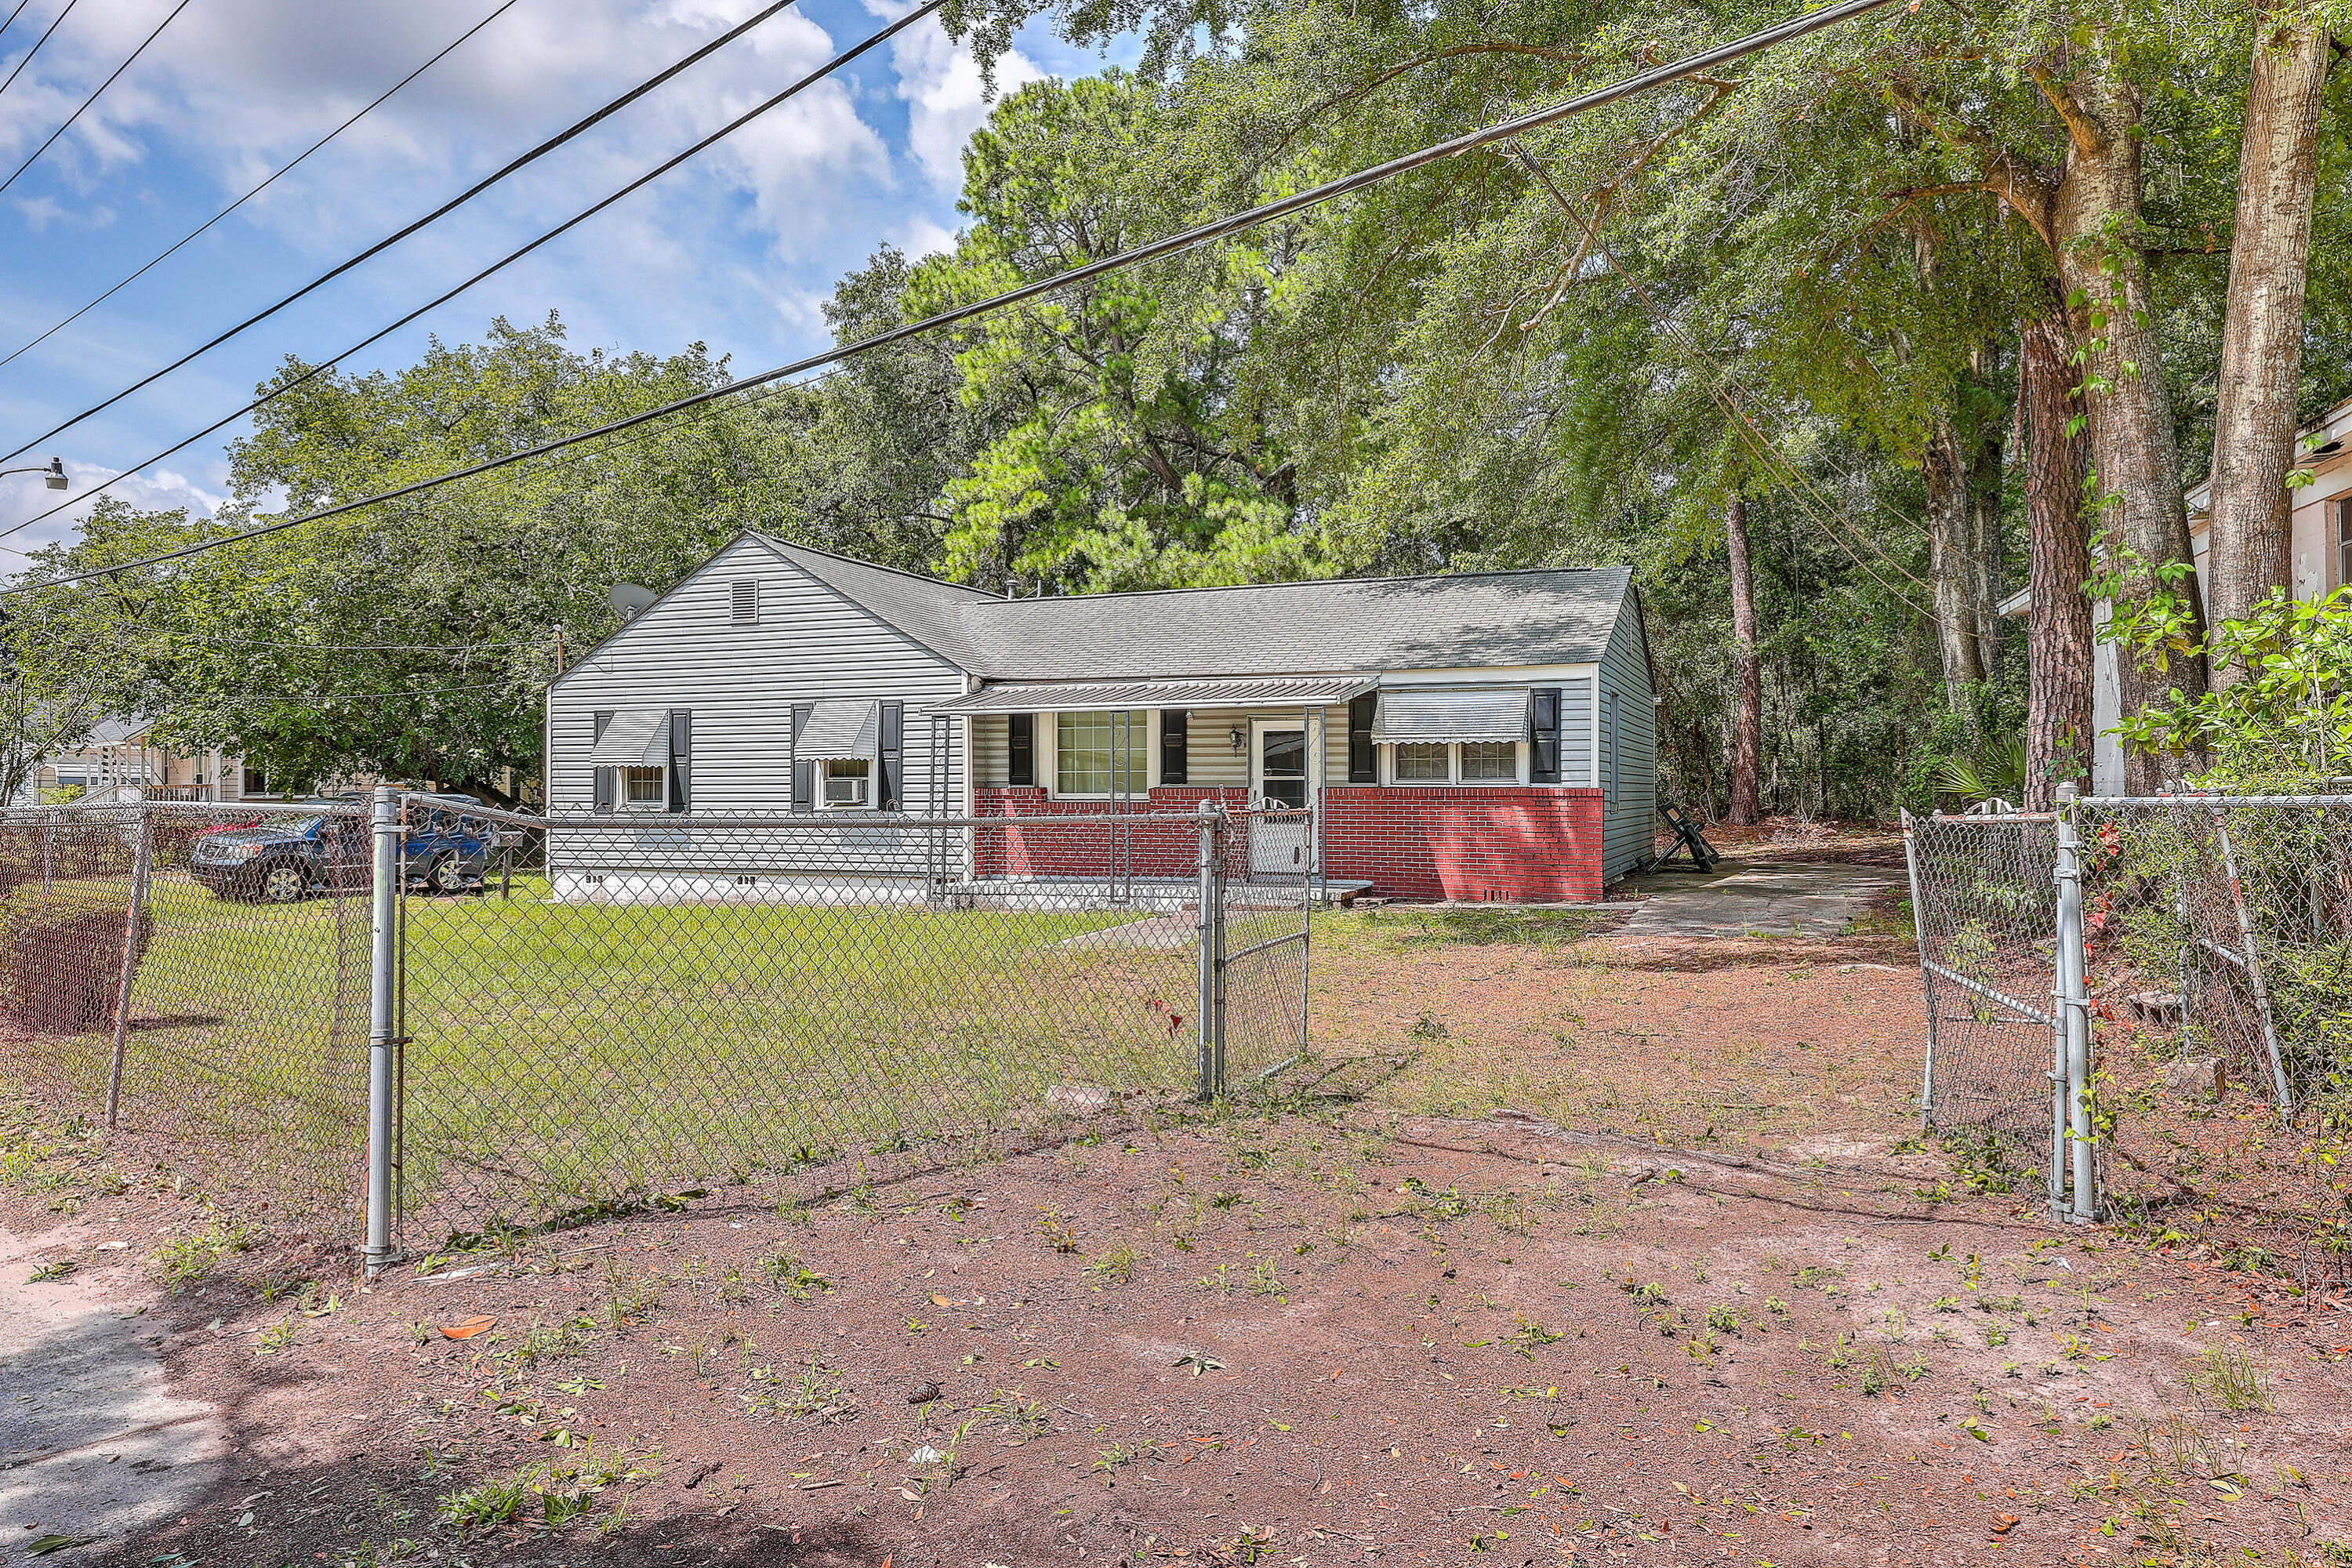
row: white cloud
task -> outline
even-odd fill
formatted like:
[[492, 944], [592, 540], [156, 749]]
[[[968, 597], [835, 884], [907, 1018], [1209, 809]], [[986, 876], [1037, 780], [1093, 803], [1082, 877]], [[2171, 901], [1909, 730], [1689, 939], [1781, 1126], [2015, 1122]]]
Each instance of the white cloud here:
[[890, 237], [890, 242], [913, 260], [919, 261], [927, 256], [953, 252], [957, 236], [947, 227], [918, 214], [901, 225]]
[[[936, 190], [956, 192], [962, 184], [961, 153], [973, 131], [985, 121], [991, 107], [978, 65], [968, 47], [953, 43], [934, 16], [899, 34], [891, 44], [898, 79], [897, 95], [908, 105], [908, 148]], [[998, 60], [994, 70], [1000, 95], [1043, 78], [1044, 71], [1015, 49]], [[870, 13], [886, 17], [898, 13], [873, 0], [863, 0]]]
[[[64, 495], [47, 489], [38, 474], [13, 475], [0, 480], [0, 529], [12, 529], [44, 511], [68, 495], [76, 495], [112, 477], [117, 480], [105, 494], [120, 499], [138, 511], [159, 511], [185, 508], [192, 517], [212, 517], [229, 499], [226, 492], [209, 489], [190, 476], [166, 468], [123, 478], [108, 469], [70, 463], [66, 466], [73, 486]], [[0, 537], [0, 552], [16, 560], [47, 545], [70, 538], [96, 504], [93, 499]], [[7, 563], [0, 563], [0, 573], [7, 570]]]

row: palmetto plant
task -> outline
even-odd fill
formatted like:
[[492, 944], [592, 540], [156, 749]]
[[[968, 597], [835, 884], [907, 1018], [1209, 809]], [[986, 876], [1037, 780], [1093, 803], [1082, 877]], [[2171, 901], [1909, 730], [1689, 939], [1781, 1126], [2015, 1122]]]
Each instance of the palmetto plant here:
[[1989, 738], [1974, 755], [1948, 757], [1937, 768], [1935, 777], [1939, 791], [1960, 797], [1971, 806], [1991, 799], [2016, 802], [2022, 796], [2027, 767], [2026, 749], [2022, 735]]

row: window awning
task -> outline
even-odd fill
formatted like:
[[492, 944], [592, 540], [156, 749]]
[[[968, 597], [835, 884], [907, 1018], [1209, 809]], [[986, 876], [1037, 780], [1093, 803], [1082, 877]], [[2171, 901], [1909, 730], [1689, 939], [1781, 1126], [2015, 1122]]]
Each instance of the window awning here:
[[1529, 690], [1526, 688], [1451, 689], [1391, 689], [1381, 690], [1370, 737], [1375, 743], [1520, 742], [1528, 739]]
[[824, 700], [814, 704], [811, 717], [794, 740], [793, 754], [796, 761], [873, 760], [877, 754], [879, 701], [876, 699]]
[[666, 731], [667, 710], [644, 710], [617, 711], [606, 724], [603, 736], [596, 741], [589, 760], [593, 766], [666, 765], [669, 760]]
[[1338, 704], [1378, 688], [1377, 677], [1353, 676], [1245, 679], [1175, 679], [1110, 682], [996, 685], [978, 692], [929, 705], [928, 713], [1011, 713], [1133, 709], [1293, 708]]

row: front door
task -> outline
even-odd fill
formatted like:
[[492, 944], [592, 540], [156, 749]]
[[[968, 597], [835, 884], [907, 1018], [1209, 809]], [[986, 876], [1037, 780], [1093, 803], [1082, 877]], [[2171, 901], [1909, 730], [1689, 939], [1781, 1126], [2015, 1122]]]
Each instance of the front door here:
[[[1309, 803], [1307, 732], [1297, 723], [1259, 721], [1253, 723], [1253, 792], [1268, 809], [1304, 808]], [[1306, 867], [1309, 830], [1306, 821], [1260, 821], [1250, 825], [1250, 863], [1253, 873], [1302, 874]]]

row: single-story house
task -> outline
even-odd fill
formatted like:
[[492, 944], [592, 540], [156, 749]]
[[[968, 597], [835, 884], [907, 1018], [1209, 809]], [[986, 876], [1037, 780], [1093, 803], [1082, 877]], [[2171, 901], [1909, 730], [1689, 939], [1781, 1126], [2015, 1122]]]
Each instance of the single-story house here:
[[[2290, 505], [2290, 568], [2294, 597], [2312, 603], [2352, 584], [2352, 399], [2347, 397], [2298, 432], [2295, 456], [2313, 481], [2292, 491]], [[2112, 733], [2122, 715], [2116, 646], [2102, 641], [2095, 647], [2094, 741], [2089, 795], [2114, 795], [2125, 793], [2121, 742]], [[2210, 552], [2210, 481], [2186, 491], [2194, 564], [2200, 583], [2206, 574]], [[2030, 587], [2011, 595], [1998, 606], [2003, 616], [2023, 616], [2032, 609]], [[2094, 605], [2095, 618], [2104, 625], [2109, 612], [2105, 603]]]
[[[912, 816], [1005, 819], [1005, 828], [971, 833], [951, 875], [963, 883], [1101, 877], [1108, 835], [1052, 830], [1120, 809], [1193, 812], [1202, 799], [1316, 807], [1315, 834], [1257, 823], [1241, 871], [1291, 876], [1305, 864], [1328, 882], [1412, 899], [1591, 900], [1651, 849], [1654, 774], [1653, 677], [1640, 605], [1627, 569], [1545, 570], [1011, 599], [747, 532], [639, 613], [551, 684], [545, 719], [549, 815], [643, 819], [644, 831], [585, 836], [604, 849], [550, 855], [558, 896], [612, 896], [604, 879], [720, 895], [809, 868], [761, 863], [757, 832], [695, 834], [696, 817], [784, 813], [858, 826], [826, 843], [856, 846], [877, 874], [939, 878], [928, 835], [890, 826]], [[1124, 874], [1174, 884], [1194, 876], [1195, 836], [1150, 830], [1120, 848]]]
[[231, 801], [265, 796], [268, 789], [257, 772], [218, 750], [185, 752], [156, 743], [147, 720], [110, 715], [100, 719], [79, 742], [44, 752], [26, 777], [16, 805], [28, 805], [61, 799], [101, 801], [155, 800], [187, 801]]

